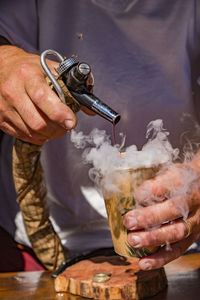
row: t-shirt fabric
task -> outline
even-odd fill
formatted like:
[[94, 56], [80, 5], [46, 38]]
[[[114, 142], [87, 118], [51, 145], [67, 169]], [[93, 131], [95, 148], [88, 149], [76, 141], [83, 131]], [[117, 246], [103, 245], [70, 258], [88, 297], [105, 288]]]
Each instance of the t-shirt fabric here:
[[[141, 0], [44, 0], [40, 1], [30, 0], [0, 0], [0, 34], [16, 45], [31, 53], [39, 54], [46, 49], [53, 49], [68, 57], [75, 54], [79, 61], [85, 61], [91, 65], [95, 80], [95, 94], [106, 103], [121, 114], [121, 120], [116, 128], [118, 141], [120, 132], [126, 135], [126, 146], [136, 144], [139, 149], [146, 142], [145, 135], [146, 127], [149, 122], [158, 118], [163, 120], [164, 126], [170, 133], [169, 139], [174, 147], [182, 148], [185, 134], [190, 138], [194, 135], [194, 129], [198, 129], [199, 105], [199, 94], [200, 90], [197, 84], [200, 47], [199, 29], [200, 15], [200, 6], [199, 1], [191, 0]], [[88, 176], [90, 166], [83, 164], [81, 155], [83, 150], [76, 149], [70, 140], [70, 134], [68, 133], [62, 138], [48, 141], [43, 147], [42, 156], [42, 161], [48, 192], [47, 198], [50, 209], [52, 222], [64, 245], [74, 252], [86, 251], [104, 247], [110, 247], [112, 243], [103, 200]], [[25, 244], [29, 244], [23, 225], [16, 198], [12, 177], [11, 155], [13, 139], [5, 134], [1, 143], [0, 156], [0, 225], [10, 232], [16, 240]], [[87, 134], [94, 128], [102, 129], [111, 134], [111, 124], [98, 116], [90, 117], [79, 111], [77, 115], [78, 123], [76, 130]], [[196, 137], [197, 143], [199, 138], [198, 132]]]

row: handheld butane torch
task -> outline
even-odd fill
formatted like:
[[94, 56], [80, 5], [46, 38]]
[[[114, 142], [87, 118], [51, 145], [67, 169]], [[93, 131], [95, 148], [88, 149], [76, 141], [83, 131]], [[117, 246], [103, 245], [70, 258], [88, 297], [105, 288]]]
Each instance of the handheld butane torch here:
[[[114, 124], [118, 123], [120, 119], [120, 115], [102, 101], [92, 93], [91, 94], [90, 89], [87, 85], [88, 76], [89, 76], [91, 72], [91, 68], [87, 63], [83, 62], [77, 62], [73, 57], [66, 59], [55, 50], [45, 50], [41, 55], [41, 64], [43, 68], [53, 85], [58, 95], [63, 102], [70, 106], [71, 109], [76, 113], [82, 106], [86, 107], [107, 120]], [[59, 59], [60, 63], [56, 71], [58, 74], [58, 78], [54, 76], [48, 67], [46, 62], [46, 58], [49, 54], [57, 57]], [[71, 97], [75, 103], [72, 103], [75, 105], [70, 105], [67, 101], [63, 90], [63, 86], [59, 85], [59, 79], [63, 80], [62, 81], [66, 86], [72, 97]]]

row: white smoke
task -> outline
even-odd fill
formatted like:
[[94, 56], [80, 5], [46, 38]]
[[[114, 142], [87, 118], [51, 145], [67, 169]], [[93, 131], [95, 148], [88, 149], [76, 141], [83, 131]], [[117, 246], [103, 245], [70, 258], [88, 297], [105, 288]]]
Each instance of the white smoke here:
[[[125, 180], [118, 170], [135, 170], [128, 179], [132, 183], [131, 196], [137, 200], [136, 207], [152, 205], [167, 199], [172, 199], [173, 203], [178, 215], [185, 219], [188, 217], [189, 211], [187, 200], [190, 197], [192, 188], [197, 188], [198, 176], [194, 170], [190, 166], [190, 162], [194, 155], [194, 151], [193, 143], [187, 139], [187, 143], [183, 150], [183, 158], [184, 164], [177, 164], [176, 162], [179, 157], [179, 150], [173, 148], [169, 141], [169, 132], [164, 129], [162, 120], [158, 119], [148, 123], [146, 135], [147, 141], [140, 151], [135, 144], [125, 147], [125, 136], [121, 133], [121, 144], [113, 145], [109, 136], [103, 130], [93, 129], [89, 135], [84, 135], [83, 132], [76, 132], [74, 129], [71, 133], [71, 140], [78, 149], [83, 149], [83, 162], [91, 165], [89, 172], [89, 178], [93, 181], [103, 194], [104, 198], [109, 199], [114, 193], [121, 201], [122, 197], [119, 182]], [[134, 181], [138, 181], [138, 174], [142, 174], [140, 183], [149, 178], [148, 172], [153, 169], [157, 170], [158, 180], [162, 181], [166, 174], [171, 174], [171, 178], [167, 177], [168, 188], [165, 193], [158, 188], [157, 194], [150, 192], [148, 186], [142, 185], [142, 193], [140, 189], [141, 202], [135, 191]], [[122, 214], [126, 212], [120, 205], [124, 203], [119, 202], [118, 208]], [[169, 241], [166, 241], [166, 250], [171, 251]], [[156, 226], [145, 228], [147, 230], [154, 230], [162, 224]], [[174, 220], [169, 220], [169, 224], [174, 222]], [[125, 153], [120, 153], [123, 148]], [[118, 173], [121, 177], [117, 180]]]
[[126, 147], [124, 156], [120, 155], [122, 146], [124, 146], [124, 135], [121, 134], [122, 140], [121, 144], [113, 146], [110, 138], [104, 130], [93, 129], [89, 135], [84, 135], [83, 132], [76, 132], [74, 129], [71, 133], [71, 140], [75, 147], [83, 149], [83, 161], [92, 165], [92, 169], [90, 172], [91, 179], [98, 183], [96, 176], [104, 177], [112, 173], [117, 170], [129, 168], [135, 170], [139, 168], [149, 168], [174, 161], [177, 157], [179, 152], [178, 149], [173, 149], [168, 139], [169, 133], [164, 129], [162, 120], [157, 120], [150, 122], [147, 128], [147, 143], [143, 146], [141, 150], [138, 150], [136, 145], [133, 145]]
[[[82, 155], [84, 163], [92, 165], [89, 171], [89, 177], [102, 191], [103, 189], [104, 197], [109, 197], [110, 193], [120, 193], [119, 185], [116, 182], [116, 171], [131, 169], [133, 170], [144, 169], [158, 168], [160, 174], [177, 167], [174, 163], [177, 159], [179, 155], [179, 150], [173, 148], [169, 141], [169, 132], [164, 129], [162, 120], [158, 119], [148, 123], [146, 136], [147, 140], [141, 150], [138, 150], [136, 145], [127, 146], [124, 151], [125, 155], [121, 153], [122, 146], [124, 149], [125, 137], [121, 133], [121, 144], [113, 145], [110, 138], [104, 130], [93, 129], [89, 135], [84, 135], [83, 132], [76, 132], [74, 129], [71, 133], [71, 140], [77, 148], [84, 149]], [[143, 201], [142, 205], [151, 205], [158, 201], [162, 201], [168, 198], [173, 198], [174, 200], [175, 206], [182, 216], [186, 219], [189, 211], [186, 198], [193, 183], [196, 179], [196, 174], [189, 168], [180, 168], [181, 180], [180, 184], [175, 185], [172, 179], [170, 188], [164, 196], [159, 194], [155, 196], [149, 195], [149, 190], [143, 190], [143, 200], [147, 197], [147, 202]], [[132, 177], [133, 183], [137, 175], [133, 171]], [[115, 177], [113, 181], [113, 173]], [[140, 206], [140, 203], [136, 204]]]

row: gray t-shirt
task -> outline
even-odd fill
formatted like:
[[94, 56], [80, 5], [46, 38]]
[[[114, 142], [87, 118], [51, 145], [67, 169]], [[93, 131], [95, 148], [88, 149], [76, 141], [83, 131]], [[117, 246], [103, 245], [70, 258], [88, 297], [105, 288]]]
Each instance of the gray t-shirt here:
[[[0, 0], [0, 35], [4, 36], [13, 44], [23, 48], [27, 51], [40, 54], [44, 49], [54, 49], [66, 56], [77, 55], [79, 60], [88, 62], [91, 66], [95, 79], [95, 94], [121, 114], [122, 118], [117, 128], [117, 133], [122, 132], [126, 135], [126, 145], [136, 144], [139, 148], [144, 144], [146, 127], [149, 122], [158, 118], [163, 119], [165, 128], [170, 132], [170, 141], [174, 147], [182, 147], [182, 136], [186, 131], [190, 137], [191, 129], [196, 128], [199, 106], [199, 88], [197, 84], [200, 42], [199, 36], [200, 6], [199, 1], [191, 0], [91, 0], [44, 0], [40, 1], [28, 0]], [[88, 177], [88, 166], [82, 163], [81, 152], [72, 145], [69, 134], [62, 138], [50, 141], [44, 146], [42, 159], [48, 191], [48, 200], [54, 225], [64, 244], [73, 251], [87, 250], [100, 247], [106, 247], [112, 245], [102, 197], [95, 191], [93, 184]], [[13, 234], [18, 241], [28, 243], [24, 229], [21, 225], [22, 220], [15, 199], [15, 195], [11, 172], [11, 158], [12, 138], [4, 136], [0, 154], [0, 200], [1, 204], [0, 217], [0, 225]], [[104, 129], [111, 135], [111, 124], [98, 116], [90, 117], [79, 111], [77, 129], [87, 134], [94, 128]]]

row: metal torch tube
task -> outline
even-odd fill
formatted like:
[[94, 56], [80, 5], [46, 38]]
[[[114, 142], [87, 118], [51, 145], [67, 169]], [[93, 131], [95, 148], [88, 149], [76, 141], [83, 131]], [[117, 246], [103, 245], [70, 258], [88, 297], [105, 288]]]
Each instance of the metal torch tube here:
[[83, 92], [80, 93], [76, 92], [70, 90], [70, 92], [75, 99], [82, 105], [93, 111], [102, 117], [114, 124], [116, 124], [118, 123], [120, 119], [120, 115], [103, 102], [97, 97], [94, 94]]

